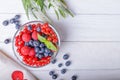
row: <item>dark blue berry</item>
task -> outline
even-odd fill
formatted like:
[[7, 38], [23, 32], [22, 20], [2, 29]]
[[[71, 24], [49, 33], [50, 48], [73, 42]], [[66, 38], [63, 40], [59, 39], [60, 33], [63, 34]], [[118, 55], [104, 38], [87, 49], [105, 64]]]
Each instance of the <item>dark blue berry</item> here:
[[10, 23], [8, 22], [10, 21], [6, 20], [4, 22], [3, 20], [3, 25], [6, 26]]
[[41, 35], [45, 38], [47, 38], [47, 35], [43, 34]]
[[37, 53], [34, 55], [38, 58], [39, 57], [39, 53]]
[[67, 60], [69, 57], [68, 53], [67, 55], [66, 53], [63, 57], [64, 60]]
[[40, 48], [39, 53], [44, 53], [44, 48]]
[[43, 56], [43, 54], [39, 54], [38, 58], [41, 59]]
[[47, 48], [45, 48], [45, 52], [48, 53], [50, 53], [50, 50]]
[[42, 43], [38, 46], [40, 47], [41, 47], [41, 48], [45, 46], [44, 43]]
[[20, 17], [20, 15], [15, 15], [15, 19], [19, 19]]
[[7, 44], [11, 42], [11, 40], [9, 39], [5, 39], [4, 43]]
[[62, 69], [61, 72], [63, 74], [65, 74], [67, 71], [67, 69]]
[[40, 48], [38, 47], [36, 47], [34, 48], [36, 53], [39, 53]]
[[40, 42], [38, 41], [33, 41], [33, 46], [35, 47], [40, 45]]
[[65, 64], [66, 66], [70, 66], [71, 65], [71, 61], [67, 61]]
[[29, 46], [29, 42], [25, 42], [25, 46]]
[[55, 59], [54, 59], [50, 62], [53, 64], [55, 64], [57, 60]]
[[51, 52], [50, 51], [49, 56], [53, 56], [53, 52]]
[[57, 79], [58, 75], [57, 74], [53, 74], [55, 75], [52, 75], [52, 79]]
[[33, 40], [30, 40], [29, 43], [29, 45], [33, 47]]
[[11, 19], [10, 20], [11, 25], [12, 24], [15, 23], [15, 19], [13, 18]]
[[55, 71], [50, 71], [49, 74], [50, 76], [54, 75]]
[[59, 62], [58, 67], [62, 67], [63, 65], [64, 64], [60, 63]]
[[15, 22], [14, 20], [14, 24], [16, 24], [16, 25], [21, 23], [19, 22], [21, 21], [16, 20]]
[[41, 28], [39, 27], [37, 27], [37, 32], [40, 32], [41, 30]]
[[77, 80], [77, 76], [75, 75], [73, 75], [71, 79], [73, 80]]
[[28, 30], [32, 30], [32, 26], [30, 25], [28, 25]]
[[20, 29], [20, 24], [16, 24], [15, 28], [18, 29]]

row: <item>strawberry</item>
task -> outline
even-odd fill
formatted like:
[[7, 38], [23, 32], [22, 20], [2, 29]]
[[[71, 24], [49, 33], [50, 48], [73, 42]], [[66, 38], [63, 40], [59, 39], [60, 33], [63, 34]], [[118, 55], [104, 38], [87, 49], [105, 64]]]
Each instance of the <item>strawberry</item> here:
[[22, 36], [22, 40], [25, 42], [29, 42], [31, 39], [31, 37], [29, 33], [24, 33]]
[[35, 56], [35, 52], [34, 48], [30, 50], [29, 55], [29, 56], [34, 57]]
[[26, 46], [25, 46], [21, 48], [21, 53], [24, 55], [28, 55], [30, 51], [31, 48]]
[[37, 31], [35, 31], [32, 33], [32, 37], [34, 40], [38, 40], [37, 33]]

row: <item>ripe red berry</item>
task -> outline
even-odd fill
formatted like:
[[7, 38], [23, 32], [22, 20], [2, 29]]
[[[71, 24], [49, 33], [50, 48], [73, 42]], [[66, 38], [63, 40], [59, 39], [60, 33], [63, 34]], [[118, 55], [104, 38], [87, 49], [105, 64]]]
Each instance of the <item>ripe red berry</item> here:
[[24, 33], [22, 36], [22, 40], [26, 42], [29, 42], [31, 39], [31, 37], [29, 33]]
[[24, 55], [28, 55], [30, 51], [31, 48], [26, 46], [25, 46], [21, 48], [21, 53]]
[[37, 33], [37, 31], [35, 31], [32, 33], [32, 37], [34, 40], [38, 40]]
[[35, 55], [35, 50], [33, 49], [31, 49], [29, 55], [30, 56], [34, 57]]

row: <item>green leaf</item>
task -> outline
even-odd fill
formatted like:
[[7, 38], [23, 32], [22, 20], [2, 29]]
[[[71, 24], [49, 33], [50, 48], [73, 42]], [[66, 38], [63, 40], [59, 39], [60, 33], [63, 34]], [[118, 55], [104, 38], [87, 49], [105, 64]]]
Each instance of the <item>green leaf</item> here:
[[45, 38], [38, 34], [37, 33], [38, 39], [38, 40], [44, 43], [46, 44], [44, 45], [46, 45], [48, 49], [50, 49], [54, 51], [57, 51], [57, 49], [55, 45], [51, 42], [49, 41]]
[[41, 35], [37, 34], [38, 38], [38, 40], [42, 42], [46, 42], [46, 38], [42, 37]]
[[75, 16], [67, 9], [65, 9], [67, 13], [71, 15], [73, 17]]
[[57, 51], [57, 49], [53, 43], [49, 41], [46, 41], [45, 43], [48, 49], [50, 49], [54, 51]]
[[37, 0], [36, 2], [38, 5], [39, 7], [40, 5], [41, 11], [43, 11], [45, 4], [44, 5], [44, 0]]

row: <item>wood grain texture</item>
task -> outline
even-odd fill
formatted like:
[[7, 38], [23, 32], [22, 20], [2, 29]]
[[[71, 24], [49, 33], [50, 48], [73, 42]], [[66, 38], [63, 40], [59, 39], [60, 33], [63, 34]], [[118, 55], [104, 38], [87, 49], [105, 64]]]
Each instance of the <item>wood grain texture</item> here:
[[[62, 19], [58, 21], [55, 17], [55, 15], [51, 15], [52, 17], [52, 19], [55, 25], [55, 27], [59, 33], [61, 37], [61, 41], [120, 41], [120, 36], [119, 31], [120, 33], [120, 26], [119, 28], [120, 22], [119, 22], [120, 20], [120, 16], [116, 15], [111, 15], [113, 16], [109, 15], [78, 15], [73, 18], [69, 17], [68, 18], [64, 20], [65, 19]], [[3, 26], [2, 23], [3, 20], [8, 19], [8, 20], [14, 16], [16, 14], [0, 14], [1, 19], [0, 20], [1, 24], [0, 25], [0, 42], [3, 42], [5, 38], [11, 37], [11, 38], [13, 37], [15, 32], [16, 32], [15, 25]], [[24, 13], [23, 15], [22, 13], [21, 22], [22, 20], [21, 24], [23, 24], [28, 21]]]
[[[120, 0], [98, 0], [100, 1], [96, 0], [74, 0], [76, 1], [72, 0], [66, 0], [66, 1], [68, 4], [70, 9], [76, 14], [120, 14], [120, 4], [119, 6]], [[6, 0], [1, 0], [0, 5], [2, 8], [0, 8], [0, 13], [24, 13], [23, 7], [21, 1], [22, 0], [14, 0], [10, 1]], [[50, 12], [53, 13], [53, 11]]]

